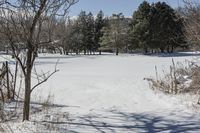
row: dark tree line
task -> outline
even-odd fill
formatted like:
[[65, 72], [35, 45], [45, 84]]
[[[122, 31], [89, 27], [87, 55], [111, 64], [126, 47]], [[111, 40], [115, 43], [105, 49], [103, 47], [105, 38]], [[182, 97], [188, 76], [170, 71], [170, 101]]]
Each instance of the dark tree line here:
[[148, 2], [144, 1], [133, 14], [132, 18], [127, 18], [121, 13], [113, 15], [109, 17], [105, 17], [103, 11], [100, 11], [95, 17], [91, 12], [87, 13], [82, 10], [76, 19], [64, 18], [46, 18], [46, 22], [52, 22], [42, 27], [41, 33], [45, 31], [51, 33], [51, 40], [45, 37], [49, 34], [44, 33], [44, 35], [40, 38], [48, 43], [39, 46], [39, 52], [44, 52], [44, 51], [53, 53], [58, 52], [62, 54], [76, 53], [77, 54], [83, 53], [86, 54], [93, 54], [98, 51], [101, 55], [101, 51], [111, 52], [115, 52], [117, 56], [121, 52], [125, 53], [129, 52], [133, 52], [136, 50], [144, 51], [144, 53], [153, 52], [166, 52], [171, 53], [177, 48], [183, 47], [187, 47], [185, 40], [185, 18], [181, 16], [180, 12], [172, 8], [164, 2], [160, 2], [149, 4]]
[[176, 48], [183, 47], [187, 47], [184, 34], [185, 32], [184, 24], [184, 20], [177, 11], [172, 8], [164, 2], [160, 2], [149, 4], [148, 2], [144, 1], [133, 14], [132, 18], [125, 18], [122, 13], [114, 14], [109, 17], [105, 17], [103, 12], [101, 11], [94, 17], [91, 12], [87, 13], [82, 10], [77, 19], [72, 20], [68, 20], [66, 28], [66, 32], [61, 32], [61, 34], [64, 34], [66, 41], [62, 46], [65, 54], [72, 53], [78, 54], [82, 52], [85, 54], [91, 54], [95, 52], [102, 53], [100, 51], [115, 52], [117, 56], [119, 52], [132, 52], [137, 49], [144, 51], [145, 53], [150, 52], [165, 52], [172, 53]]
[[[93, 15], [90, 11], [88, 14], [84, 11], [81, 11], [77, 19], [68, 19], [66, 23], [64, 24], [65, 26], [59, 30], [56, 30], [61, 33], [57, 33], [60, 34], [64, 36], [62, 40], [61, 38], [59, 39], [58, 37], [58, 43], [65, 41], [61, 46], [65, 54], [74, 53], [79, 54], [82, 52], [85, 54], [91, 54], [95, 52], [99, 51], [100, 43], [100, 39], [103, 35], [102, 28], [105, 27], [106, 23], [106, 20], [102, 11], [100, 11], [97, 15], [95, 19]], [[61, 32], [61, 30], [61, 29], [64, 30], [65, 28], [65, 32]]]
[[133, 14], [130, 32], [131, 39], [133, 46], [133, 48], [141, 48], [143, 49], [145, 53], [150, 52], [173, 52], [176, 47], [182, 47], [185, 42], [184, 31], [183, 19], [176, 13], [177, 12], [164, 2], [160, 2], [154, 3], [150, 5], [148, 2], [144, 1], [139, 7], [137, 11]]

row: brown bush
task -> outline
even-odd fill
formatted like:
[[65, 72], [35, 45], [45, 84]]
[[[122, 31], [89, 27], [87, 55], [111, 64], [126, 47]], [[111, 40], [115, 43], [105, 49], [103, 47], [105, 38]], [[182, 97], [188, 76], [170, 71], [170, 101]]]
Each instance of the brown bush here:
[[200, 96], [200, 66], [199, 66], [194, 63], [189, 62], [185, 64], [181, 63], [176, 63], [176, 65], [172, 59], [172, 64], [170, 67], [170, 71], [167, 73], [166, 74], [163, 70], [164, 75], [161, 79], [160, 77], [159, 79], [157, 69], [156, 67], [156, 79], [154, 78], [146, 78], [149, 82], [150, 83], [150, 87], [155, 90], [159, 90], [162, 92], [169, 94], [175, 94], [186, 93], [199, 94]]

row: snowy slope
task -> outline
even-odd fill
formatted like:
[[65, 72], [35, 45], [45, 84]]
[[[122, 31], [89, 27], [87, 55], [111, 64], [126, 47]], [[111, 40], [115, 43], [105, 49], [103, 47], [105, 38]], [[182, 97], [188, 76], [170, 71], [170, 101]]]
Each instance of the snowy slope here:
[[176, 61], [181, 61], [190, 60], [194, 57], [189, 55], [169, 57], [150, 56], [138, 55], [124, 55], [116, 56], [112, 55], [92, 56], [71, 56], [49, 55], [39, 55], [39, 57], [36, 61], [36, 67], [38, 72], [43, 71], [45, 72], [54, 70], [56, 62], [59, 58], [57, 69], [61, 70], [54, 75], [45, 83], [36, 90], [34, 92], [32, 99], [33, 101], [37, 101], [41, 97], [47, 97], [49, 93], [54, 97], [53, 99], [56, 104], [64, 105], [68, 106], [60, 109], [61, 112], [69, 112], [70, 122], [59, 122], [61, 129], [54, 132], [86, 133], [121, 133], [144, 132], [148, 132], [152, 133], [157, 132], [200, 132], [200, 119], [199, 114], [188, 108], [182, 103], [180, 97], [171, 96], [167, 96], [163, 94], [153, 92], [149, 87], [147, 82], [142, 79], [155, 75], [154, 69], [156, 65], [160, 74], [163, 69], [168, 71], [168, 67], [171, 63], [172, 58]]

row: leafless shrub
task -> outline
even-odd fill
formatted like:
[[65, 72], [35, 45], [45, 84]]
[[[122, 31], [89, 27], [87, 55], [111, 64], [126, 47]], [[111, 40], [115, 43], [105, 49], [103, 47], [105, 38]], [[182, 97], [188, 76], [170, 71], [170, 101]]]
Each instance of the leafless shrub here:
[[194, 92], [195, 93], [200, 94], [200, 67], [196, 67], [192, 69], [192, 81], [188, 89]]
[[51, 105], [53, 105], [53, 102], [54, 96], [49, 93], [46, 99], [46, 101], [45, 99], [42, 103], [42, 109], [47, 113], [48, 113]]
[[184, 7], [182, 12], [183, 16], [185, 19], [185, 35], [188, 41], [188, 43], [193, 44], [193, 48], [196, 50], [200, 48], [199, 41], [200, 43], [200, 4], [199, 0], [183, 0], [185, 6]]
[[193, 95], [199, 95], [199, 99], [198, 99], [197, 103], [200, 104], [200, 66], [197, 65], [193, 63], [189, 62], [185, 63], [188, 65], [186, 65], [180, 62], [175, 64], [173, 60], [172, 59], [172, 64], [170, 67], [170, 71], [167, 73], [166, 74], [163, 70], [164, 76], [160, 78], [158, 76], [157, 68], [156, 71], [156, 79], [152, 78], [144, 78], [150, 83], [150, 87], [154, 90], [158, 90], [165, 93], [170, 94], [174, 94], [189, 93]]
[[[153, 89], [157, 89], [162, 91], [166, 93], [175, 94], [181, 93], [192, 92], [192, 90], [190, 87], [194, 84], [198, 83], [198, 78], [196, 77], [200, 76], [200, 72], [199, 71], [200, 67], [194, 66], [189, 63], [189, 61], [187, 65], [182, 65], [184, 64], [179, 62], [175, 64], [175, 63], [172, 59], [172, 64], [170, 67], [170, 68], [169, 72], [167, 72], [163, 71], [164, 76], [158, 78], [158, 76], [155, 77], [157, 77], [156, 79], [152, 78], [144, 78], [151, 82], [150, 83]], [[156, 68], [156, 73], [159, 73], [157, 71], [157, 69]]]

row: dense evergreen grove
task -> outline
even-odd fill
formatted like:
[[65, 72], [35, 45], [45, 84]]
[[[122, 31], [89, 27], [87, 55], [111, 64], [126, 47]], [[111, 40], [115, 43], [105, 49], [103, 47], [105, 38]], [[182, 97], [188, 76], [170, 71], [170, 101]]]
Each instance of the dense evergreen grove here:
[[185, 42], [184, 31], [184, 20], [177, 12], [164, 2], [159, 2], [151, 4], [145, 1], [138, 7], [138, 10], [133, 13], [132, 18], [128, 18], [124, 17], [122, 13], [114, 14], [109, 17], [105, 17], [103, 11], [100, 11], [95, 17], [91, 12], [87, 13], [82, 10], [76, 19], [65, 18], [61, 19], [55, 19], [55, 28], [51, 31], [54, 32], [54, 42], [43, 48], [52, 52], [58, 51], [65, 54], [74, 53], [78, 54], [82, 53], [87, 54], [93, 54], [98, 51], [100, 55], [102, 51], [115, 52], [117, 56], [119, 52], [126, 53], [126, 52], [143, 51], [144, 53], [165, 52], [171, 53], [177, 48], [188, 48]]
[[148, 51], [155, 52], [159, 52], [157, 51], [163, 52], [167, 51], [168, 52], [173, 52], [174, 48], [178, 47], [183, 46], [184, 42], [184, 30], [183, 19], [181, 19], [171, 7], [164, 2], [158, 2], [154, 4], [151, 5], [145, 1], [139, 6], [138, 10], [133, 14], [133, 15], [130, 32], [130, 35], [132, 40], [132, 44], [133, 44], [135, 48], [142, 48], [146, 54]]

